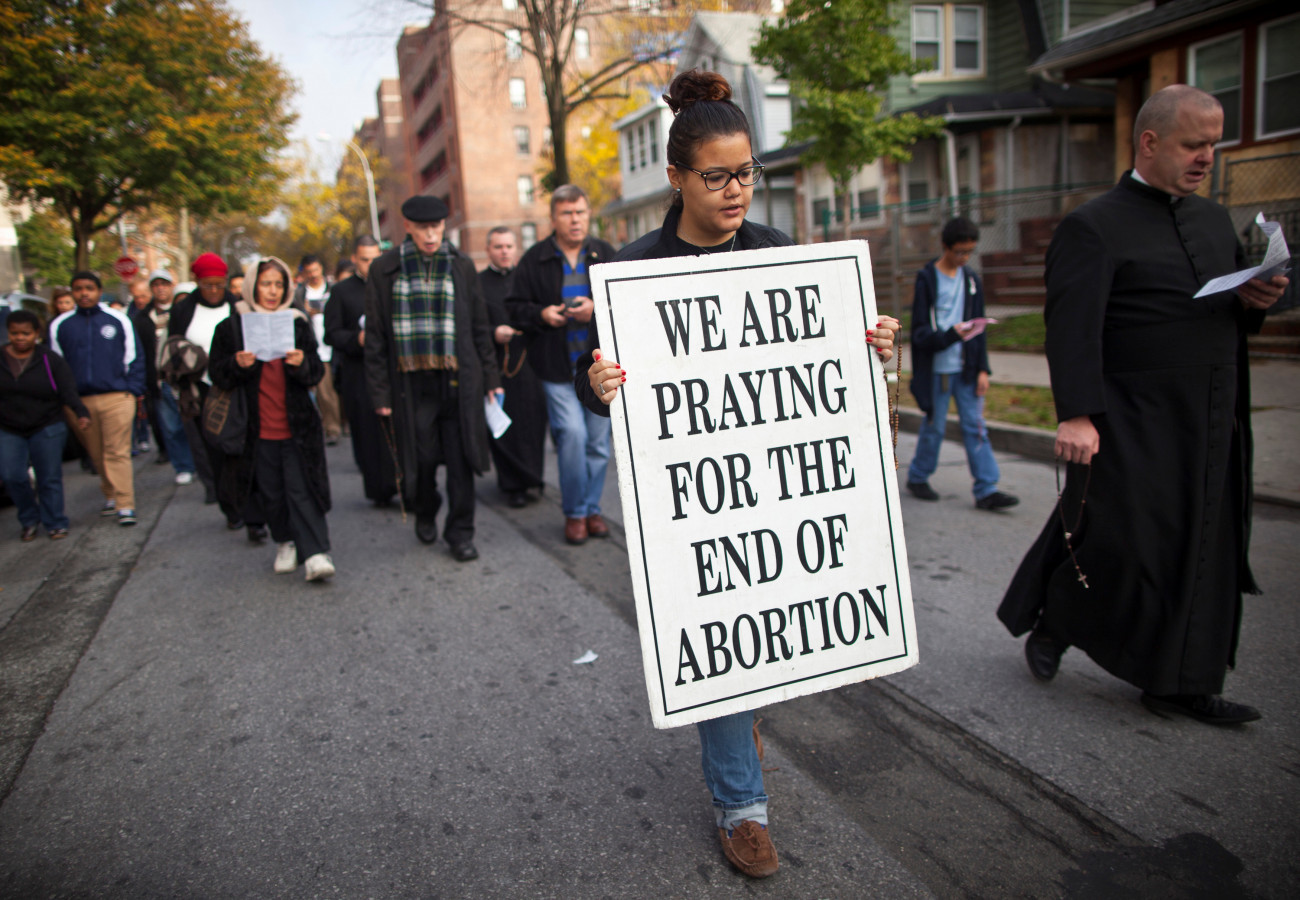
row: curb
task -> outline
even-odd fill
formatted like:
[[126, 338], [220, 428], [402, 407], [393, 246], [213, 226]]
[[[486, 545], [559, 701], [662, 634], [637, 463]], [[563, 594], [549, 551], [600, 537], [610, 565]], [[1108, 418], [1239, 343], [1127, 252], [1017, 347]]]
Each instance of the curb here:
[[[987, 420], [986, 426], [992, 446], [996, 451], [1015, 454], [1037, 461], [1052, 463], [1055, 459], [1054, 446], [1056, 432]], [[916, 407], [898, 407], [899, 429], [913, 434], [917, 433], [925, 415]], [[1264, 491], [1256, 490], [1253, 497], [1256, 502], [1295, 508], [1300, 508], [1300, 498]], [[955, 415], [948, 415], [944, 439], [961, 443], [962, 437], [959, 420]]]

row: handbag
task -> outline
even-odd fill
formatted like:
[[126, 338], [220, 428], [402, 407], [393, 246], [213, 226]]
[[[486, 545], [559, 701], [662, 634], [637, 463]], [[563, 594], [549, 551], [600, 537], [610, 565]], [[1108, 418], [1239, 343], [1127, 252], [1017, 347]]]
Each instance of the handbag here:
[[234, 456], [242, 455], [245, 448], [248, 419], [244, 393], [241, 389], [227, 390], [213, 386], [209, 390], [203, 405], [201, 420], [203, 437], [211, 446], [227, 455]]

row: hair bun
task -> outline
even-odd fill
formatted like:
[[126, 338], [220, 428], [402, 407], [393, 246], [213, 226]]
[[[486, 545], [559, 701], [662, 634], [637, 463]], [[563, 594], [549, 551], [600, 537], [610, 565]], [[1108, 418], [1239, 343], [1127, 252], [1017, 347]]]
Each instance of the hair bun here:
[[685, 108], [702, 101], [730, 101], [732, 94], [731, 87], [725, 78], [717, 73], [693, 68], [676, 76], [671, 83], [666, 94], [661, 96], [675, 116]]

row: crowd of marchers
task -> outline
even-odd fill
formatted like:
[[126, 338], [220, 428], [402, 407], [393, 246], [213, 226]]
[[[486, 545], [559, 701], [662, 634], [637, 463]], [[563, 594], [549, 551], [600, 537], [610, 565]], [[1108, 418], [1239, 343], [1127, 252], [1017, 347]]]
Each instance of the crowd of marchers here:
[[[590, 267], [608, 262], [693, 256], [790, 245], [788, 234], [745, 218], [764, 166], [752, 153], [749, 123], [720, 75], [694, 71], [678, 75], [664, 97], [675, 116], [664, 150], [672, 196], [662, 227], [619, 250], [590, 234], [589, 198], [573, 184], [551, 195], [551, 233], [517, 258], [516, 235], [503, 226], [489, 232], [484, 270], [444, 237], [449, 208], [436, 196], [412, 196], [401, 206], [406, 238], [387, 252], [365, 234], [328, 280], [321, 259], [306, 256], [294, 270], [277, 258], [262, 258], [238, 276], [213, 252], [196, 258], [188, 285], [161, 269], [134, 287], [128, 309], [104, 302], [99, 275], [82, 270], [52, 299], [48, 324], [29, 311], [10, 313], [0, 375], [0, 474], [17, 506], [22, 541], [68, 536], [61, 479], [65, 450], [76, 446], [100, 479], [104, 514], [126, 527], [136, 523], [132, 456], [156, 443], [158, 464], [171, 463], [178, 485], [200, 484], [231, 530], [244, 529], [252, 543], [275, 542], [274, 571], [324, 581], [334, 574], [327, 518], [331, 497], [326, 447], [348, 436], [367, 499], [380, 508], [399, 502], [413, 512], [415, 537], [463, 562], [475, 559], [475, 476], [493, 468], [507, 507], [525, 507], [541, 494], [546, 433], [555, 443], [564, 540], [575, 546], [610, 535], [600, 507], [611, 450], [610, 409], [630, 374], [600, 349], [591, 296]], [[1178, 84], [1154, 93], [1136, 116], [1134, 166], [1109, 193], [1065, 217], [1047, 252], [1047, 351], [1058, 414], [1057, 451], [1067, 474], [1055, 510], [1011, 583], [998, 614], [1014, 635], [1029, 633], [1024, 652], [1032, 675], [1050, 681], [1071, 645], [1137, 688], [1150, 711], [1237, 726], [1260, 717], [1258, 709], [1221, 698], [1225, 672], [1235, 663], [1243, 594], [1258, 591], [1249, 564], [1251, 449], [1245, 338], [1287, 287], [1281, 276], [1203, 298], [1193, 296], [1207, 280], [1245, 267], [1246, 261], [1224, 209], [1198, 196], [1222, 134], [1223, 110], [1211, 95]], [[989, 378], [984, 287], [969, 263], [980, 235], [975, 223], [956, 218], [943, 229], [941, 253], [918, 273], [912, 314], [913, 392], [926, 417], [904, 485], [921, 502], [941, 500], [932, 486], [950, 404], [957, 404], [976, 508], [1000, 515], [1019, 501], [1003, 491], [982, 414]], [[778, 871], [753, 711], [698, 723], [702, 762], [724, 854], [739, 871], [760, 878]], [[883, 316], [864, 337], [884, 361], [891, 357], [898, 321]], [[504, 433], [488, 431], [496, 406], [511, 420]]]

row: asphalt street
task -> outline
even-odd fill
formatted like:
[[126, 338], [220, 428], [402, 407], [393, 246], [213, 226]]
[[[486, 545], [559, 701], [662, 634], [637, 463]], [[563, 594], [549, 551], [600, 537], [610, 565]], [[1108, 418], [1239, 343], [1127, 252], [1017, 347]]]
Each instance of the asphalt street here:
[[[368, 507], [346, 445], [329, 450], [336, 506], [330, 517], [338, 576], [324, 587], [270, 572], [274, 548], [249, 546], [192, 487], [173, 487], [169, 469], [138, 459], [140, 526], [128, 530], [96, 517], [96, 480], [67, 467], [71, 540], [20, 545], [16, 526], [0, 545], [0, 897], [1124, 897], [1291, 897], [1300, 892], [1297, 686], [1288, 666], [1298, 621], [1300, 510], [1257, 505], [1252, 559], [1266, 594], [1247, 599], [1238, 666], [1225, 693], [1263, 708], [1263, 721], [1228, 730], [1154, 716], [1136, 702], [1137, 692], [1072, 651], [1051, 685], [1036, 684], [993, 612], [1011, 573], [1056, 502], [1052, 466], [1002, 454], [1003, 489], [1022, 496], [1022, 506], [998, 515], [974, 509], [960, 445], [947, 443], [933, 484], [944, 496], [938, 504], [902, 498], [920, 645], [920, 665], [902, 674], [762, 710], [773, 833], [783, 864], [777, 877], [754, 883], [735, 873], [719, 852], [693, 728], [656, 731], [649, 721], [613, 475], [605, 499], [614, 539], [571, 548], [563, 543], [556, 488], [526, 510], [506, 510], [490, 476], [479, 483], [479, 562], [455, 564], [443, 545], [421, 546], [398, 512]], [[906, 466], [913, 438], [902, 435], [898, 458]]]

